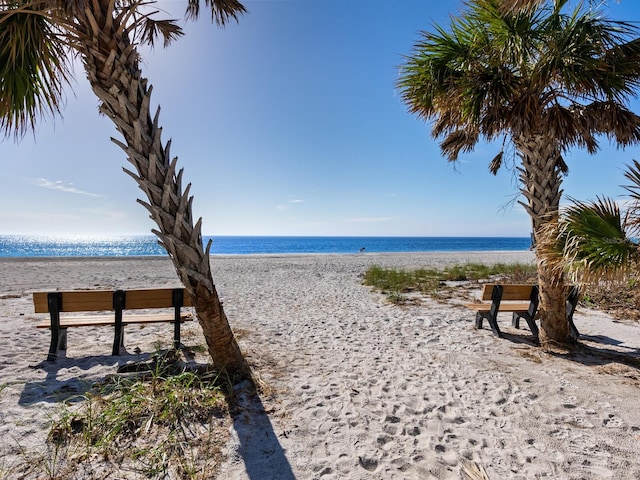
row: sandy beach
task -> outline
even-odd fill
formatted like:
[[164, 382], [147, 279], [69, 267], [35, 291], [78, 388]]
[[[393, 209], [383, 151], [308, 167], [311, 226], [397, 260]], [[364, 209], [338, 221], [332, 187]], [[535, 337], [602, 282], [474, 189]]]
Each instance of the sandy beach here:
[[[496, 338], [488, 328], [474, 330], [473, 313], [461, 306], [463, 299], [423, 299], [416, 305], [397, 306], [362, 284], [361, 276], [370, 265], [407, 268], [436, 267], [469, 261], [491, 263], [531, 262], [532, 252], [215, 256], [211, 262], [214, 279], [240, 344], [255, 371], [268, 388], [257, 408], [246, 410], [227, 423], [226, 459], [214, 478], [234, 480], [295, 479], [460, 479], [468, 462], [483, 467], [490, 479], [640, 479], [640, 370], [640, 324], [614, 320], [602, 312], [579, 308], [574, 319], [587, 348], [566, 354], [544, 352], [533, 345], [528, 330], [513, 330], [507, 314], [499, 320], [506, 338]], [[125, 356], [111, 357], [112, 331], [108, 328], [82, 328], [69, 331], [67, 353], [55, 363], [45, 363], [50, 331], [34, 327], [43, 316], [33, 314], [32, 291], [61, 289], [170, 287], [180, 285], [168, 259], [166, 258], [0, 259], [0, 478], [50, 478], [43, 472], [20, 476], [18, 465], [46, 450], [46, 439], [51, 419], [70, 395], [80, 395], [126, 362], [140, 359], [171, 341], [171, 326], [127, 327]], [[204, 344], [198, 325], [193, 321], [182, 330], [185, 344]], [[121, 472], [95, 472], [95, 478], [138, 478]]]

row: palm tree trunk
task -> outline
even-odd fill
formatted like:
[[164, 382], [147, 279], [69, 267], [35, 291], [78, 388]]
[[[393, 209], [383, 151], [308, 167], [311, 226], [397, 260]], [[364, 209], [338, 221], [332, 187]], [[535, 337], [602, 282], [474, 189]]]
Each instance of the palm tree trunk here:
[[556, 225], [559, 213], [559, 204], [562, 192], [560, 188], [562, 181], [562, 161], [558, 147], [554, 141], [542, 135], [536, 135], [522, 139], [516, 139], [515, 143], [522, 163], [519, 168], [522, 187], [521, 191], [527, 200], [527, 203], [520, 202], [531, 216], [536, 253], [538, 280], [540, 295], [540, 343], [545, 344], [550, 342], [567, 343], [574, 343], [566, 316], [565, 281], [563, 270], [559, 266], [560, 256], [548, 247], [549, 226]]
[[146, 194], [148, 202], [137, 200], [147, 208], [158, 229], [153, 231], [159, 238], [159, 242], [167, 251], [183, 284], [192, 298], [198, 319], [203, 331], [214, 366], [225, 370], [231, 375], [248, 376], [249, 369], [231, 330], [211, 276], [209, 257], [210, 242], [204, 250], [201, 232], [201, 218], [194, 226], [192, 216], [192, 199], [189, 195], [190, 185], [182, 192], [182, 170], [176, 173], [177, 158], [170, 159], [170, 141], [163, 147], [161, 140], [161, 128], [158, 123], [159, 107], [152, 119], [149, 111], [152, 88], [143, 77], [138, 62], [138, 52], [125, 32], [123, 22], [126, 17], [123, 13], [114, 13], [114, 1], [94, 0], [82, 10], [75, 12], [78, 33], [86, 39], [79, 47], [87, 76], [94, 92], [101, 101], [100, 111], [111, 119], [124, 138], [124, 143], [112, 138], [126, 153], [128, 160], [135, 168], [135, 172], [125, 170]]

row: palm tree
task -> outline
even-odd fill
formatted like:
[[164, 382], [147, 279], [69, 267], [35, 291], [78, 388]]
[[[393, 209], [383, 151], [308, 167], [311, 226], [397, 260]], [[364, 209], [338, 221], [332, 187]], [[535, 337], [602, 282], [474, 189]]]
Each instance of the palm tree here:
[[[91, 86], [100, 101], [100, 112], [111, 119], [123, 140], [112, 139], [125, 153], [134, 170], [125, 170], [137, 183], [146, 196], [146, 201], [138, 200], [148, 211], [159, 228], [152, 230], [170, 256], [180, 279], [191, 296], [215, 367], [226, 370], [231, 375], [247, 375], [249, 370], [231, 330], [214, 285], [210, 269], [209, 256], [210, 243], [203, 249], [200, 218], [194, 225], [192, 217], [192, 199], [189, 195], [190, 185], [182, 188], [182, 170], [177, 170], [177, 159], [170, 154], [170, 142], [162, 144], [158, 110], [151, 114], [151, 86], [142, 74], [138, 46], [162, 40], [166, 46], [184, 33], [174, 20], [156, 19], [155, 0], [0, 0], [0, 127], [6, 137], [13, 135], [19, 138], [27, 131], [35, 128], [38, 119], [60, 113], [62, 97], [71, 77], [70, 63], [74, 56], [80, 57]], [[222, 26], [244, 14], [245, 8], [237, 0], [205, 0], [214, 21]], [[186, 18], [195, 19], [200, 15], [200, 0], [186, 0]]]
[[633, 165], [628, 166], [624, 176], [632, 183], [623, 187], [628, 192], [630, 199], [626, 211], [622, 212], [619, 205], [612, 198], [598, 197], [593, 201], [588, 202], [573, 200], [572, 204], [562, 211], [559, 223], [559, 234], [556, 238], [555, 245], [563, 254], [563, 267], [568, 269], [574, 280], [582, 284], [593, 284], [620, 281], [636, 275], [640, 272], [640, 246], [636, 239], [640, 233], [640, 163], [634, 159]]
[[[433, 120], [431, 134], [439, 139], [442, 152], [451, 161], [457, 160], [460, 153], [471, 151], [480, 140], [501, 141], [502, 149], [489, 165], [490, 171], [495, 174], [503, 164], [505, 147], [519, 159], [518, 171], [524, 200], [519, 202], [531, 216], [534, 242], [540, 240], [542, 227], [557, 220], [563, 175], [568, 171], [562, 155], [571, 147], [581, 147], [594, 154], [599, 148], [599, 137], [606, 136], [621, 147], [640, 142], [640, 117], [627, 108], [627, 101], [640, 82], [640, 41], [637, 27], [629, 23], [609, 20], [599, 11], [581, 6], [567, 13], [563, 12], [567, 1], [540, 2], [534, 7], [511, 10], [502, 8], [504, 0], [474, 0], [467, 3], [468, 9], [461, 17], [452, 19], [449, 31], [436, 25], [433, 32], [422, 32], [422, 37], [402, 66], [398, 86], [410, 112], [426, 120]], [[565, 315], [564, 280], [562, 272], [554, 268], [548, 251], [537, 245], [536, 252], [541, 302], [541, 342], [574, 342]]]

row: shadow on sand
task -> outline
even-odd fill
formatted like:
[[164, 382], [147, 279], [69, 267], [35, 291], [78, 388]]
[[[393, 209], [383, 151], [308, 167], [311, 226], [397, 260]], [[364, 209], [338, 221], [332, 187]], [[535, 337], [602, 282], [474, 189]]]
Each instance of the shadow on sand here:
[[[256, 388], [252, 381], [247, 380], [234, 387], [233, 394], [227, 398], [234, 426], [234, 438], [237, 448], [235, 452], [230, 452], [230, 463], [244, 463], [248, 478], [252, 480], [296, 480], [291, 467]], [[42, 380], [26, 383], [20, 396], [18, 403], [23, 406], [30, 406], [40, 402], [57, 403], [72, 403], [84, 401], [86, 395], [101, 378], [82, 379], [82, 372], [98, 366], [113, 367], [113, 375], [124, 365], [143, 365], [152, 362], [157, 353], [131, 354], [124, 353], [117, 357], [106, 355], [77, 358], [66, 358], [63, 350], [55, 362], [43, 361], [30, 367], [46, 371], [46, 378]], [[60, 370], [67, 370], [66, 380], [58, 380]], [[207, 365], [202, 365], [205, 371]], [[197, 369], [198, 365], [191, 365]]]
[[[47, 372], [44, 380], [29, 382], [25, 384], [18, 403], [22, 406], [29, 406], [39, 402], [53, 403], [82, 401], [84, 396], [92, 387], [98, 379], [94, 378], [88, 379], [82, 377], [81, 372], [92, 369], [97, 366], [113, 367], [115, 372], [119, 365], [132, 361], [147, 361], [151, 357], [151, 353], [137, 354], [129, 354], [125, 352], [116, 357], [109, 355], [90, 356], [79, 358], [66, 358], [63, 349], [55, 362], [43, 361], [29, 367]], [[74, 372], [65, 380], [58, 380], [58, 372], [64, 369]]]
[[[581, 335], [576, 345], [566, 347], [550, 348], [545, 349], [546, 353], [557, 358], [562, 358], [567, 360], [577, 362], [589, 366], [603, 366], [614, 363], [619, 363], [640, 370], [640, 348], [623, 346], [625, 342], [617, 339], [602, 335]], [[538, 346], [533, 336], [524, 334], [519, 335], [502, 331], [502, 338], [513, 343], [522, 344], [526, 344], [532, 346]]]
[[232, 415], [235, 434], [238, 445], [237, 459], [229, 459], [233, 462], [243, 461], [248, 477], [252, 480], [296, 480], [290, 464], [275, 432], [267, 412], [254, 385], [251, 381], [247, 381], [237, 387], [232, 407]]
[[640, 370], [640, 348], [628, 347], [621, 346], [624, 342], [607, 336], [599, 335], [589, 336], [583, 334], [575, 348], [564, 352], [549, 352], [555, 356], [584, 364], [588, 366], [602, 366], [614, 363], [619, 363]]

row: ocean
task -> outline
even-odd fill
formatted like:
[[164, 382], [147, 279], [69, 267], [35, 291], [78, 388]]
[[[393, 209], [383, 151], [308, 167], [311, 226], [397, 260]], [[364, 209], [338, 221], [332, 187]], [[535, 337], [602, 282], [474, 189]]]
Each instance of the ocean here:
[[[361, 237], [261, 236], [216, 236], [204, 238], [205, 247], [209, 238], [213, 239], [211, 254], [215, 255], [272, 254], [321, 254], [332, 253], [337, 254], [360, 253], [452, 251], [508, 251], [527, 250], [531, 247], [530, 237]], [[129, 236], [81, 237], [0, 235], [0, 257], [98, 257], [153, 256], [167, 254], [158, 244], [155, 236]]]

